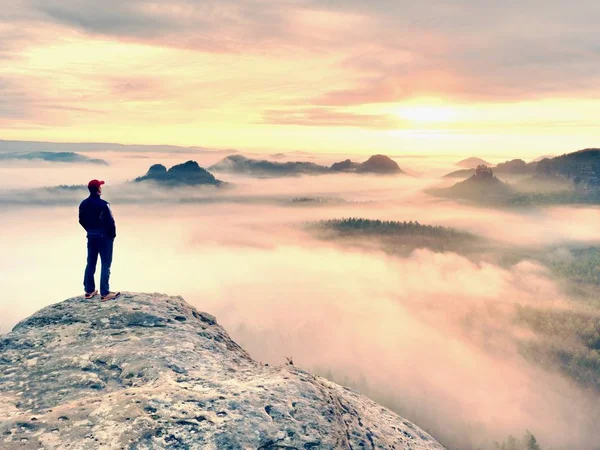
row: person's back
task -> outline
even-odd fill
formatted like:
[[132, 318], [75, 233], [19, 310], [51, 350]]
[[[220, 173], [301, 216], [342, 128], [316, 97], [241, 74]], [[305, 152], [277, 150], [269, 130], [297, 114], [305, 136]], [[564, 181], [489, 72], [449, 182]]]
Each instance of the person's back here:
[[109, 204], [105, 200], [101, 199], [99, 195], [91, 193], [89, 197], [82, 201], [79, 207], [79, 221], [87, 233], [87, 237], [99, 237], [116, 238], [116, 229], [114, 219], [110, 210]]
[[100, 286], [101, 299], [105, 301], [118, 297], [120, 293], [109, 292], [110, 267], [112, 262], [114, 240], [116, 236], [116, 225], [109, 204], [100, 198], [103, 181], [93, 180], [87, 185], [91, 195], [80, 203], [79, 210], [79, 222], [86, 231], [87, 235], [87, 245], [88, 253], [84, 279], [85, 298], [89, 299], [97, 294], [94, 277], [98, 256], [100, 256], [102, 264]]

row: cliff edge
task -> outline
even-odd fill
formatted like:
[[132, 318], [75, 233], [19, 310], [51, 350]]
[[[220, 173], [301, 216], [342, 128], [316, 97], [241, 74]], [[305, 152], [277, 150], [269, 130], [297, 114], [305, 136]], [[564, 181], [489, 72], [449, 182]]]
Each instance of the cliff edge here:
[[292, 366], [270, 367], [255, 362], [209, 314], [198, 311], [181, 298], [158, 294], [124, 293], [118, 301], [103, 303], [76, 297], [45, 308], [17, 324], [11, 333], [0, 337], [0, 448], [63, 449], [283, 449], [444, 449], [433, 438], [414, 425], [363, 396]]

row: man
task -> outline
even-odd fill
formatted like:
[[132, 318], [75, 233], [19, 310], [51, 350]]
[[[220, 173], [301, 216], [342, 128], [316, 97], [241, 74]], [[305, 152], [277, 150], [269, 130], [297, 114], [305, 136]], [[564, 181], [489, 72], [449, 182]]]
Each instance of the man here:
[[79, 207], [79, 222], [87, 233], [87, 263], [84, 278], [85, 299], [90, 299], [99, 293], [95, 288], [94, 276], [98, 257], [100, 255], [102, 265], [101, 269], [100, 286], [101, 302], [117, 298], [121, 294], [117, 292], [110, 292], [109, 287], [110, 268], [112, 261], [114, 240], [116, 236], [116, 225], [109, 204], [100, 198], [104, 182], [95, 179], [88, 182], [89, 197], [82, 201]]

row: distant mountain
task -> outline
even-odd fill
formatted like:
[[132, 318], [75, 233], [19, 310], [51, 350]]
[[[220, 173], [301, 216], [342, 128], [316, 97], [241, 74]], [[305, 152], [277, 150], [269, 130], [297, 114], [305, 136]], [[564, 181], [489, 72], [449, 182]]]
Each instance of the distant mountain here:
[[536, 169], [536, 177], [542, 177], [546, 178], [553, 177], [560, 177], [572, 181], [577, 188], [596, 190], [600, 189], [600, 149], [590, 148], [567, 154], [550, 159], [546, 158], [538, 162]]
[[[498, 164], [493, 169], [494, 173], [501, 175], [526, 175], [535, 173], [537, 164], [536, 162], [527, 163], [521, 159], [515, 159]], [[473, 175], [475, 173], [475, 169], [464, 169], [456, 171], [444, 175], [444, 178], [466, 178]]]
[[344, 172], [356, 170], [359, 166], [359, 164], [353, 162], [349, 159], [347, 159], [342, 161], [334, 163], [330, 168], [333, 171], [340, 172]]
[[454, 164], [458, 166], [469, 169], [474, 169], [478, 166], [480, 165], [491, 166], [492, 164], [480, 158], [474, 157], [469, 157], [471, 158], [464, 159]]
[[[493, 170], [483, 166], [478, 167], [472, 177], [447, 189], [433, 189], [429, 191], [435, 195], [447, 197], [469, 199], [484, 203], [500, 202], [506, 205], [519, 206], [565, 204], [600, 204], [600, 148], [590, 148], [552, 158], [545, 158], [538, 162], [526, 163], [521, 160], [514, 160], [500, 164]], [[503, 183], [495, 177], [494, 173], [520, 175], [532, 174], [532, 176], [522, 178], [517, 184], [510, 186]]]
[[538, 162], [544, 159], [551, 159], [557, 156], [555, 155], [543, 155], [539, 157], [538, 157], [531, 162]]
[[248, 158], [241, 155], [231, 155], [211, 166], [209, 170], [241, 174], [253, 176], [272, 177], [279, 177], [305, 175], [307, 174], [314, 175], [333, 173], [353, 173], [394, 174], [402, 174], [404, 173], [395, 161], [384, 155], [376, 155], [372, 156], [366, 161], [362, 163], [357, 163], [353, 162], [349, 159], [335, 163], [330, 167], [325, 166], [310, 162], [303, 161], [287, 162], [278, 162]]
[[513, 159], [499, 164], [493, 168], [494, 172], [500, 174], [530, 174], [535, 173], [537, 163], [533, 162], [531, 163], [527, 163], [521, 159]]
[[223, 182], [215, 178], [210, 172], [199, 166], [196, 161], [188, 161], [185, 163], [176, 165], [167, 170], [165, 166], [161, 164], [156, 164], [150, 167], [148, 171], [144, 176], [136, 178], [133, 182], [153, 182], [162, 186], [174, 187], [183, 186], [191, 186], [206, 185], [221, 186]]
[[443, 178], [460, 178], [465, 179], [471, 176], [475, 173], [475, 169], [471, 169], [463, 169], [451, 172], [443, 176]]
[[0, 161], [29, 160], [39, 160], [51, 162], [68, 163], [80, 163], [104, 165], [109, 165], [106, 161], [101, 159], [91, 158], [87, 156], [72, 152], [59, 152], [39, 151], [37, 152], [32, 152], [22, 153], [18, 152], [0, 153]]
[[356, 172], [363, 173], [391, 174], [399, 174], [404, 173], [397, 163], [387, 156], [383, 155], [372, 155], [368, 160], [361, 164], [356, 168]]
[[289, 176], [307, 174], [321, 174], [330, 171], [327, 167], [310, 162], [276, 162], [264, 160], [251, 159], [241, 155], [231, 155], [211, 166], [209, 170], [249, 175], [253, 176], [274, 177]]
[[448, 188], [430, 190], [431, 193], [439, 196], [470, 200], [480, 202], [495, 202], [508, 199], [515, 192], [509, 186], [498, 179], [494, 174], [492, 169], [483, 165], [481, 165], [476, 168], [474, 175], [464, 181], [459, 182]]

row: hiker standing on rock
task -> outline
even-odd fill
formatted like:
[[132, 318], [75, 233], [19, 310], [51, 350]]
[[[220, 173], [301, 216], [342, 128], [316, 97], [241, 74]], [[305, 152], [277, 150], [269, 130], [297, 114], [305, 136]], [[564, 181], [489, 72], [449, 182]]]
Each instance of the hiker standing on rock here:
[[114, 219], [108, 202], [101, 198], [102, 186], [105, 182], [94, 179], [88, 183], [89, 197], [82, 201], [79, 207], [79, 222], [87, 233], [87, 263], [84, 278], [85, 299], [90, 299], [99, 293], [95, 288], [95, 282], [94, 278], [98, 256], [100, 254], [101, 264], [100, 291], [102, 302], [116, 298], [121, 294], [117, 292], [110, 292], [109, 288], [110, 268], [112, 261], [114, 240], [116, 236], [116, 228]]

